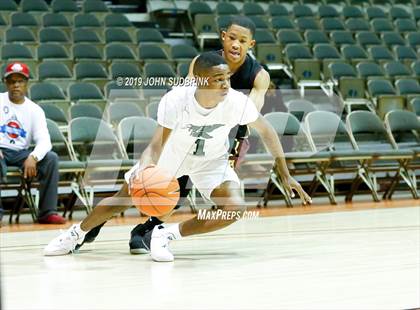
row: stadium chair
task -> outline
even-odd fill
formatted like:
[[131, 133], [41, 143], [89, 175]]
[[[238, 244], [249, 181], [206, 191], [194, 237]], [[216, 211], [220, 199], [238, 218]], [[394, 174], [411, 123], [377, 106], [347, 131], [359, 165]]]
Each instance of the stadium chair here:
[[417, 7], [413, 8], [413, 16], [416, 22], [420, 20], [420, 7]]
[[141, 110], [138, 105], [132, 102], [115, 102], [107, 107], [107, 118], [109, 123], [115, 127], [117, 127], [117, 126], [121, 120], [127, 117], [134, 116], [138, 117], [140, 116], [144, 116], [144, 114]]
[[138, 66], [135, 65], [130, 63], [119, 63], [119, 62], [111, 64], [110, 69], [111, 80], [115, 80], [119, 77], [141, 77], [142, 75], [141, 71]]
[[[11, 43], [13, 44], [4, 44], [1, 48], [1, 60], [10, 62], [16, 60], [20, 60], [25, 61], [26, 64], [30, 65], [29, 62], [35, 63], [33, 55], [31, 51], [27, 46], [19, 44]], [[31, 72], [33, 72], [32, 69]]]
[[376, 33], [388, 31], [393, 31], [394, 29], [394, 28], [391, 22], [386, 18], [375, 18], [371, 20], [371, 24], [373, 31], [378, 32]]
[[[280, 112], [272, 112], [263, 116], [275, 129], [282, 143], [286, 158], [290, 171], [291, 175], [298, 179], [304, 176], [308, 176], [313, 179], [309, 182], [310, 187], [309, 194], [313, 195], [316, 188], [321, 184], [328, 194], [331, 202], [335, 204], [335, 197], [331, 195], [332, 191], [328, 183], [323, 182], [318, 171], [321, 165], [329, 160], [328, 156], [316, 154], [312, 151], [307, 135], [305, 131], [296, 118], [292, 114]], [[243, 170], [248, 166], [254, 166], [258, 164], [266, 166], [269, 171], [269, 180], [264, 192], [263, 201], [263, 205], [266, 206], [269, 200], [274, 198], [274, 189], [279, 190], [284, 198], [288, 207], [292, 207], [292, 200], [288, 193], [285, 191], [278, 175], [271, 169], [273, 160], [269, 154], [265, 153], [261, 154], [246, 154], [245, 160], [242, 164], [240, 169]], [[240, 171], [241, 178], [244, 173]], [[251, 174], [255, 176], [255, 172], [251, 172]]]
[[395, 46], [393, 49], [397, 60], [405, 62], [406, 64], [410, 64], [418, 59], [416, 52], [410, 47], [408, 46]]
[[382, 9], [378, 7], [375, 7], [371, 6], [373, 7], [368, 7], [366, 10], [367, 17], [371, 20], [380, 18], [382, 19], [386, 19], [388, 18], [386, 14]]
[[268, 23], [268, 18], [263, 18], [262, 16], [256, 15], [251, 15], [247, 17], [255, 24], [257, 30], [258, 29], [269, 30], [270, 27]]
[[257, 3], [245, 2], [242, 8], [242, 12], [244, 15], [248, 17], [257, 15], [262, 16], [263, 16], [266, 14], [263, 8]]
[[295, 4], [297, 5], [294, 5], [292, 10], [295, 17], [295, 18], [304, 17], [312, 17], [314, 16], [314, 12], [311, 10], [309, 6], [305, 5]]
[[306, 86], [305, 80], [312, 81], [318, 85], [320, 85], [321, 81], [320, 69], [320, 62], [314, 58], [311, 52], [308, 47], [302, 44], [288, 44], [285, 49], [285, 58], [286, 62], [289, 66], [293, 73], [293, 77], [297, 85], [301, 88]]
[[341, 31], [337, 30], [339, 31], [332, 31], [330, 35], [331, 37], [332, 43], [333, 43], [338, 47], [342, 46], [343, 45], [352, 45], [356, 43], [351, 32], [347, 31]]
[[98, 33], [91, 29], [79, 28], [81, 29], [77, 29], [73, 30], [72, 34], [73, 38], [73, 42], [74, 44], [83, 43], [88, 43], [93, 46], [98, 48], [98, 49], [102, 50], [104, 46], [104, 44], [98, 35]]
[[328, 31], [341, 30], [345, 30], [345, 27], [342, 21], [338, 18], [327, 17], [321, 19], [321, 25], [324, 30], [325, 31], [330, 32]]
[[[385, 123], [389, 138], [395, 149], [404, 150], [410, 150], [414, 152], [414, 159], [409, 162], [407, 171], [411, 176], [414, 186], [417, 182], [416, 172], [420, 171], [420, 120], [415, 113], [402, 110], [389, 111], [385, 117]], [[389, 192], [388, 197], [391, 198], [394, 191], [393, 187]], [[396, 181], [392, 184], [396, 185]]]
[[414, 21], [410, 19], [405, 19], [405, 18], [403, 19], [396, 19], [394, 23], [396, 27], [396, 29], [399, 33], [410, 32], [415, 32], [418, 30]]
[[8, 29], [7, 29], [5, 33], [5, 42], [8, 43], [12, 43], [21, 42], [28, 46], [30, 45], [35, 47], [37, 42], [34, 35], [31, 30], [25, 27], [12, 27]]
[[296, 44], [304, 43], [303, 39], [299, 32], [294, 30], [279, 30], [277, 34], [277, 38], [282, 47], [286, 47], [289, 44], [295, 43]]
[[74, 81], [74, 77], [68, 67], [64, 64], [59, 62], [53, 61], [42, 62], [38, 67], [38, 80], [43, 81], [50, 82], [58, 86], [62, 89], [67, 89], [71, 82]]
[[40, 15], [45, 13], [49, 11], [49, 7], [47, 3], [43, 0], [22, 0], [20, 4], [20, 5], [22, 12], [28, 12], [34, 15]]
[[90, 27], [97, 28], [101, 27], [101, 24], [96, 15], [89, 13], [79, 13], [75, 15], [74, 16], [73, 24], [75, 28], [86, 28]]
[[109, 11], [108, 7], [106, 5], [103, 1], [99, 0], [85, 0], [82, 7], [84, 12], [89, 13], [96, 13], [94, 14], [101, 13], [108, 13]]
[[312, 47], [313, 45], [322, 43], [326, 44], [330, 43], [330, 41], [324, 31], [318, 30], [306, 30], [304, 34], [305, 40], [308, 45]]
[[88, 212], [90, 211], [89, 207], [86, 203], [86, 194], [83, 185], [83, 175], [86, 167], [84, 163], [73, 159], [67, 140], [62, 133], [59, 126], [53, 120], [47, 119], [47, 126], [49, 133], [53, 151], [59, 156], [59, 180], [58, 187], [67, 187], [71, 189], [70, 196], [66, 204], [63, 216], [66, 216], [67, 211], [70, 211], [69, 218], [72, 218], [73, 207], [78, 197]]
[[193, 46], [185, 44], [177, 44], [179, 45], [174, 45], [171, 47], [170, 54], [172, 59], [178, 63], [189, 62], [198, 55], [198, 52]]
[[332, 45], [330, 44], [316, 44], [313, 48], [314, 57], [320, 61], [322, 62], [322, 68], [324, 76], [324, 79], [328, 79], [329, 77], [328, 65], [333, 61], [344, 61], [337, 49]]
[[0, 83], [0, 93], [7, 92], [7, 89], [4, 83]]
[[59, 28], [44, 28], [39, 31], [39, 42], [42, 43], [61, 43], [59, 44], [65, 47], [68, 48], [70, 47], [70, 41], [68, 37], [64, 31]]
[[62, 14], [68, 13], [72, 13], [74, 14], [79, 12], [79, 10], [75, 1], [71, 0], [53, 0], [51, 3], [51, 8], [53, 12], [58, 13], [64, 13]]
[[313, 17], [298, 17], [300, 18], [296, 18], [296, 24], [299, 30], [303, 32], [307, 30], [319, 30], [320, 28], [320, 26], [317, 20]]
[[196, 38], [197, 38], [200, 48], [203, 49], [206, 40], [217, 40], [219, 37], [218, 32], [217, 34], [218, 29], [212, 9], [206, 3], [202, 2], [190, 2], [188, 9], [188, 16], [194, 32]]
[[102, 119], [103, 117], [103, 113], [99, 107], [97, 105], [89, 103], [84, 103], [80, 104], [76, 104], [71, 106], [69, 110], [70, 120], [80, 117], [89, 117], [98, 119]]
[[71, 101], [74, 103], [83, 103], [85, 102], [94, 103], [103, 110], [104, 110], [106, 103], [102, 94], [98, 86], [92, 83], [78, 82], [70, 85], [67, 92]]
[[188, 76], [189, 72], [189, 69], [190, 63], [181, 63], [177, 65], [177, 75], [181, 77], [184, 77]]
[[384, 64], [385, 73], [391, 78], [395, 80], [400, 78], [403, 77], [409, 77], [413, 74], [412, 73], [406, 65], [399, 61], [389, 61]]
[[68, 121], [64, 112], [63, 109], [53, 103], [42, 103], [38, 105], [43, 109], [46, 118], [51, 120], [58, 124], [59, 124], [60, 130], [61, 131], [67, 131], [65, 130], [68, 124]]
[[147, 63], [144, 67], [144, 68], [145, 77], [176, 77], [175, 73], [171, 67], [167, 64], [161, 63]]
[[[382, 173], [387, 172], [386, 177], [391, 173], [395, 173], [392, 177], [392, 182], [396, 182], [401, 177], [407, 185], [416, 200], [418, 197], [416, 186], [412, 181], [406, 168], [408, 164], [413, 158], [414, 152], [406, 150], [395, 150], [390, 142], [384, 125], [380, 119], [376, 114], [366, 111], [356, 111], [349, 114], [346, 122], [355, 148], [361, 151], [377, 152], [368, 166], [367, 169], [371, 172], [374, 179], [374, 184], [377, 183], [378, 173]], [[383, 198], [388, 198], [393, 189], [392, 183], [385, 192]]]
[[127, 43], [125, 44], [131, 47], [135, 47], [132, 45], [133, 41], [129, 33], [123, 29], [117, 28], [109, 28], [105, 30], [105, 43]]
[[137, 31], [136, 36], [138, 45], [139, 44], [146, 44], [152, 43], [160, 46], [165, 49], [165, 51], [169, 54], [170, 51], [170, 47], [167, 43], [166, 44], [162, 35], [157, 29], [153, 28], [141, 28]]
[[[289, 13], [287, 9], [284, 5], [277, 3], [270, 3], [267, 11], [272, 17], [279, 16], [289, 16]], [[234, 14], [236, 13], [232, 13], [230, 14]]]
[[299, 122], [303, 121], [307, 114], [316, 110], [316, 109], [313, 104], [309, 101], [305, 99], [294, 99], [286, 102], [285, 103], [286, 109], [287, 107], [287, 112], [295, 116], [299, 121]]
[[354, 66], [363, 61], [367, 61], [369, 58], [367, 54], [363, 48], [361, 46], [357, 45], [345, 45], [341, 47], [341, 53], [346, 60], [354, 65]]
[[348, 113], [350, 113], [354, 105], [359, 106], [359, 105], [366, 106], [370, 109], [374, 110], [368, 100], [366, 100], [365, 93], [365, 83], [364, 79], [358, 77], [356, 72], [353, 66], [349, 64], [339, 62], [335, 63], [333, 62], [329, 64], [330, 74], [337, 89], [339, 96], [343, 99], [344, 106]]
[[138, 63], [138, 62], [135, 55], [131, 49], [127, 46], [125, 44], [115, 43], [110, 43], [105, 46], [105, 59], [112, 62], [117, 61], [115, 62], [121, 61], [134, 63]]
[[153, 136], [158, 125], [154, 119], [148, 117], [140, 116], [130, 116], [122, 119], [119, 123], [117, 129], [117, 135], [123, 148], [124, 153], [126, 158], [129, 159], [137, 160], [143, 152], [150, 142]]
[[330, 161], [324, 165], [322, 171], [320, 169], [321, 177], [325, 183], [329, 184], [333, 195], [335, 194], [335, 183], [347, 183], [346, 187], [351, 189], [345, 191], [347, 202], [352, 200], [353, 195], [357, 192], [361, 182], [367, 186], [371, 193], [374, 201], [379, 201], [378, 195], [369, 173], [365, 167], [367, 163], [371, 158], [370, 152], [363, 152], [354, 150], [351, 140], [344, 123], [337, 114], [326, 111], [315, 111], [308, 114], [305, 119], [305, 123], [313, 150], [316, 152], [327, 152], [330, 156]]
[[418, 78], [420, 77], [420, 61], [418, 60], [416, 61], [411, 64], [411, 68], [415, 76]]
[[389, 12], [391, 19], [395, 20], [396, 19], [410, 19], [411, 17], [409, 13], [404, 9], [400, 7], [391, 7]]
[[15, 27], [27, 27], [31, 29], [32, 30], [38, 30], [35, 28], [39, 28], [39, 24], [33, 14], [21, 12], [16, 12], [11, 15], [11, 22], [10, 26]]
[[44, 27], [60, 27], [61, 29], [70, 27], [70, 25], [69, 21], [64, 14], [58, 13], [46, 13], [42, 18], [42, 23]]
[[285, 30], [293, 30], [297, 28], [297, 27], [291, 19], [287, 16], [276, 16], [271, 18], [271, 28], [274, 30], [272, 31]]
[[55, 84], [48, 82], [43, 82], [41, 83], [36, 83], [31, 85], [29, 89], [29, 97], [35, 102], [39, 104], [44, 103], [48, 103], [53, 104], [62, 109], [66, 113], [70, 105], [69, 101], [60, 87]]
[[218, 15], [239, 15], [239, 12], [237, 8], [232, 4], [228, 2], [218, 2], [215, 9], [215, 13]]
[[130, 27], [133, 27], [133, 25], [124, 14], [117, 13], [113, 13], [105, 16], [104, 23], [105, 27], [112, 28], [124, 28], [126, 29]]
[[73, 45], [73, 58], [79, 62], [84, 61], [89, 61], [100, 62], [104, 59], [99, 49], [95, 46], [88, 43], [78, 43]]
[[409, 97], [419, 97], [420, 95], [420, 86], [418, 81], [414, 79], [410, 78], [403, 78], [396, 80], [395, 85], [397, 90], [400, 95], [407, 96], [408, 102], [409, 102], [411, 98]]
[[394, 60], [394, 57], [388, 48], [384, 46], [372, 46], [367, 49], [371, 59], [379, 63], [385, 63], [383, 62]]
[[370, 46], [380, 45], [383, 43], [382, 42], [379, 38], [374, 32], [368, 31], [360, 31], [355, 34], [356, 39], [358, 44], [366, 48]]
[[408, 44], [412, 47], [416, 49], [420, 47], [420, 33], [416, 33], [418, 32], [414, 33], [409, 33], [406, 38], [408, 42]]
[[269, 69], [283, 69], [282, 60], [282, 52], [279, 45], [276, 40], [274, 36], [271, 32], [264, 30], [256, 30], [255, 35], [254, 33], [254, 38], [258, 43], [255, 48], [256, 48], [256, 57], [259, 62], [267, 65]]
[[139, 47], [139, 59], [141, 62], [148, 63], [167, 63], [171, 65], [173, 64], [173, 61], [169, 59], [168, 55], [164, 49], [160, 46], [155, 44], [140, 44]]
[[359, 7], [355, 6], [345, 6], [342, 11], [342, 15], [345, 19], [354, 18], [364, 18], [364, 17], [363, 13]]
[[123, 172], [129, 170], [135, 162], [131, 160], [124, 159], [124, 154], [117, 138], [114, 134], [110, 125], [99, 119], [87, 117], [79, 117], [70, 121], [68, 136], [70, 149], [74, 155], [74, 159], [86, 163], [86, 170], [84, 176], [85, 187], [87, 194], [86, 204], [92, 208], [94, 200], [95, 187], [100, 186], [107, 186], [113, 188], [118, 183], [123, 183]]
[[370, 31], [370, 26], [369, 24], [365, 19], [361, 18], [350, 18], [345, 21], [345, 26], [347, 30], [357, 34], [357, 32], [364, 31]]
[[6, 12], [8, 13], [18, 11], [18, 6], [15, 1], [11, 0], [3, 0], [1, 1], [0, 2], [0, 12]]
[[420, 97], [418, 97], [411, 99], [411, 101], [409, 103], [409, 108], [416, 114], [419, 119], [420, 117]]
[[63, 44], [53, 43], [43, 43], [38, 46], [37, 51], [38, 59], [39, 61], [52, 60], [59, 61], [64, 63], [70, 66], [73, 64], [73, 60], [69, 57], [68, 51], [61, 45]]
[[153, 102], [149, 102], [151, 103], [147, 104], [145, 111], [146, 112], [146, 116], [155, 120], [157, 120], [157, 115], [159, 102], [155, 101]]
[[340, 17], [338, 12], [333, 6], [329, 5], [320, 5], [318, 8], [318, 16], [321, 18], [336, 18]]
[[391, 47], [397, 45], [405, 45], [406, 43], [404, 39], [399, 33], [391, 31], [392, 32], [385, 32], [381, 33], [381, 38], [385, 45], [386, 45], [389, 47]]
[[74, 67], [74, 75], [76, 79], [84, 82], [88, 82], [96, 84], [99, 88], [103, 88], [108, 81], [109, 77], [105, 67], [100, 64], [96, 63], [77, 63]]
[[385, 114], [389, 111], [396, 109], [404, 109], [405, 105], [405, 99], [402, 95], [397, 95], [396, 91], [389, 80], [377, 79], [369, 80], [367, 83], [368, 92], [371, 99], [375, 104], [377, 111], [378, 116], [384, 118]]

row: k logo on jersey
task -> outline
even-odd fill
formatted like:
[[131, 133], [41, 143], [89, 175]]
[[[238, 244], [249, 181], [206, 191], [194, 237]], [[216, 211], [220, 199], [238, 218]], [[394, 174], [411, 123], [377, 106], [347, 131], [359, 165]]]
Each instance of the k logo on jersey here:
[[225, 126], [222, 124], [218, 124], [202, 126], [197, 126], [193, 125], [189, 124], [191, 125], [187, 125], [187, 127], [192, 137], [200, 137], [205, 139], [209, 139], [214, 137], [210, 135], [210, 133], [220, 127]]

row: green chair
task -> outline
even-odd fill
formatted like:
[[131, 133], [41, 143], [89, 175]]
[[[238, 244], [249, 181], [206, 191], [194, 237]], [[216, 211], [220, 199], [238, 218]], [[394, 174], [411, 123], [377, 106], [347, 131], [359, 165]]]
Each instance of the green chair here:
[[134, 116], [138, 117], [140, 116], [144, 116], [144, 114], [141, 110], [138, 105], [132, 102], [116, 102], [111, 104], [110, 104], [107, 109], [107, 118], [110, 124], [116, 127], [122, 119], [131, 116], [135, 117]]
[[94, 104], [90, 103], [83, 103], [81, 104], [76, 104], [71, 106], [69, 110], [70, 118], [72, 120], [79, 117], [88, 117], [92, 118], [101, 119], [103, 118], [103, 114], [100, 108]]
[[371, 99], [375, 104], [377, 113], [381, 118], [384, 118], [385, 114], [390, 111], [396, 109], [405, 109], [405, 100], [404, 96], [398, 95], [395, 89], [389, 80], [378, 79], [368, 80], [367, 86], [369, 95]]
[[385, 172], [385, 180], [389, 179], [389, 174], [393, 174], [391, 177], [391, 185], [386, 188], [383, 198], [390, 198], [394, 189], [394, 183], [399, 181], [401, 177], [411, 191], [413, 198], [417, 199], [418, 197], [416, 186], [410, 176], [411, 172], [406, 169], [409, 162], [413, 160], [414, 154], [412, 150], [396, 150], [391, 143], [384, 125], [378, 115], [367, 111], [354, 111], [347, 116], [347, 125], [355, 148], [361, 151], [366, 151], [375, 152], [372, 160], [368, 165], [367, 169], [372, 173], [375, 185], [378, 181], [379, 176]]
[[148, 117], [142, 116], [130, 116], [122, 119], [119, 123], [117, 129], [117, 135], [119, 139], [125, 153], [126, 158], [129, 159], [138, 160], [143, 152], [150, 142], [154, 134], [158, 124], [154, 119]]

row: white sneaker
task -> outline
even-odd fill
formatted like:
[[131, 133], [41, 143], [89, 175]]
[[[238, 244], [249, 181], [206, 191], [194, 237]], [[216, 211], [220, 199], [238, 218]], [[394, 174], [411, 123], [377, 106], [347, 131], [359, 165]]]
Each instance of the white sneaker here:
[[76, 230], [77, 224], [74, 224], [66, 231], [62, 233], [57, 237], [52, 240], [44, 249], [44, 256], [52, 256], [65, 255], [70, 253], [75, 250], [77, 244], [81, 244], [83, 241], [83, 237], [78, 234]]
[[155, 226], [152, 232], [150, 247], [150, 253], [153, 260], [157, 262], [171, 262], [175, 259], [169, 248], [169, 241], [173, 239], [168, 231], [161, 225], [157, 225], [159, 226]]

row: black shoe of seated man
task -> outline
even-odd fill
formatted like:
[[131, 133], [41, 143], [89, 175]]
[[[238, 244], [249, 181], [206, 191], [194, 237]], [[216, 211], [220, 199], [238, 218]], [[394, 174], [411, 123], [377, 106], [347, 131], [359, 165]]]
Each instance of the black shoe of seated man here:
[[144, 224], [140, 224], [135, 227], [131, 232], [131, 237], [129, 242], [130, 254], [144, 254], [149, 253], [150, 249], [150, 243], [151, 233], [153, 229], [156, 225], [162, 224], [162, 221], [155, 217], [150, 217]]
[[97, 226], [92, 229], [86, 234], [84, 239], [82, 243], [79, 245], [78, 243], [76, 246], [75, 250], [77, 250], [85, 243], [91, 243], [95, 240], [99, 233], [101, 229], [105, 224], [106, 222], [103, 223]]

